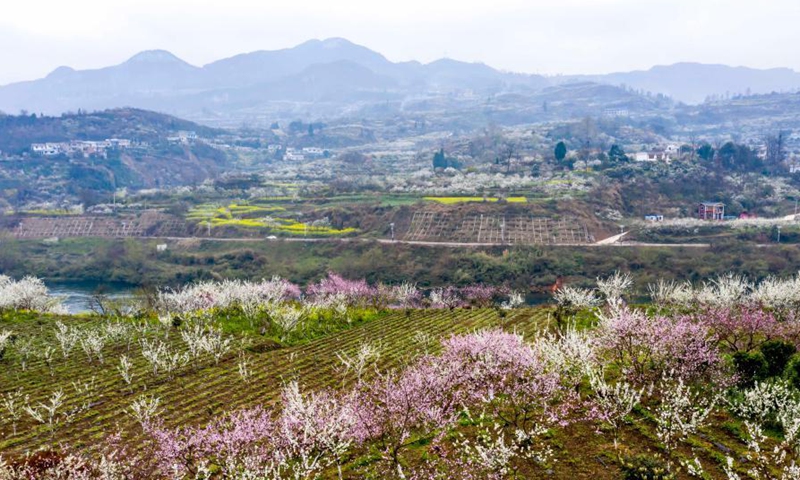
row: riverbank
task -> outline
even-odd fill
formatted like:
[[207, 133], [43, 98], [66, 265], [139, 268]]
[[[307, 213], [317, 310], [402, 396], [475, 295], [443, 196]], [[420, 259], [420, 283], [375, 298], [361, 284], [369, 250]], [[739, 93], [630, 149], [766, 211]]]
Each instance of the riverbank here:
[[[641, 289], [660, 278], [697, 281], [731, 271], [759, 279], [769, 275], [786, 276], [795, 274], [800, 268], [800, 250], [790, 245], [766, 249], [744, 244], [717, 245], [703, 249], [684, 248], [546, 247], [500, 247], [460, 248], [362, 242], [343, 243], [331, 242], [302, 243], [258, 240], [226, 243], [197, 240], [163, 241], [135, 239], [100, 239], [72, 238], [53, 244], [41, 241], [5, 240], [0, 251], [0, 273], [16, 277], [35, 274], [53, 284], [61, 282], [86, 282], [96, 284], [119, 284], [142, 287], [177, 286], [200, 280], [217, 280], [226, 278], [257, 279], [278, 275], [303, 286], [334, 270], [349, 278], [365, 278], [371, 282], [397, 283], [411, 279], [423, 288], [476, 283], [500, 284], [531, 293], [544, 293], [559, 277], [569, 284], [590, 284], [598, 277], [620, 269], [630, 272]], [[166, 251], [157, 251], [157, 244], [167, 244]]]

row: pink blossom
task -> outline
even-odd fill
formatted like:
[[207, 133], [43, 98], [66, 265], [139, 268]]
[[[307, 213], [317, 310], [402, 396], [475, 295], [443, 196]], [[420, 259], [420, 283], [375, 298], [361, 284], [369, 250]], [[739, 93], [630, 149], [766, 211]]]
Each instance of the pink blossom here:
[[718, 351], [711, 339], [711, 331], [707, 326], [693, 321], [687, 317], [670, 318], [659, 316], [649, 317], [642, 312], [625, 309], [603, 319], [600, 326], [599, 337], [600, 343], [615, 359], [634, 382], [646, 382], [660, 378], [664, 373], [673, 371], [676, 377], [689, 381], [713, 378], [721, 380], [723, 365]]
[[747, 307], [729, 307], [708, 309], [698, 316], [698, 321], [712, 331], [712, 340], [718, 345], [733, 353], [741, 351], [749, 352], [760, 346], [763, 342], [773, 339], [779, 339], [794, 340], [797, 336], [797, 328], [795, 323], [791, 321], [780, 323], [773, 313], [757, 308]]
[[461, 288], [460, 293], [465, 302], [471, 306], [478, 307], [487, 307], [491, 306], [496, 296], [503, 294], [506, 290], [500, 287], [489, 286], [482, 284], [476, 284]]
[[363, 306], [369, 303], [376, 293], [376, 288], [369, 286], [365, 279], [355, 280], [348, 280], [333, 272], [329, 272], [326, 277], [322, 279], [318, 282], [307, 287], [306, 294], [314, 300], [323, 301], [334, 297], [343, 296], [349, 306]]

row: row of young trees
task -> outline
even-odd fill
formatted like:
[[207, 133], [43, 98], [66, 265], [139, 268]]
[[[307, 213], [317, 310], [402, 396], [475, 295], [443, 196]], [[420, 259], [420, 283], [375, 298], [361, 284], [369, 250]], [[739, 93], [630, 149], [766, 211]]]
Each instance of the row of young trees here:
[[330, 271], [327, 276], [303, 290], [299, 286], [278, 277], [258, 282], [231, 280], [192, 284], [180, 289], [160, 291], [152, 301], [154, 310], [164, 313], [179, 314], [202, 310], [237, 308], [249, 316], [254, 316], [277, 305], [288, 305], [339, 310], [345, 310], [349, 308], [383, 310], [389, 308], [415, 309], [429, 307], [436, 308], [489, 307], [496, 303], [512, 308], [521, 305], [524, 300], [521, 294], [500, 286], [492, 286], [479, 284], [460, 287], [449, 286], [432, 289], [427, 295], [414, 284], [406, 282], [398, 285], [370, 284], [364, 279], [350, 280]]

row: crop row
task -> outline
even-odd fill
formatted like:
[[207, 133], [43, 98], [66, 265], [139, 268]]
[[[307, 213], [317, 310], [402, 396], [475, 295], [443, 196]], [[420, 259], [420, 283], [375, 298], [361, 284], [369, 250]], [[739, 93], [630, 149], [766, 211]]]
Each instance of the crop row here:
[[[119, 356], [128, 352], [126, 343], [119, 342], [106, 348], [105, 363], [89, 365], [82, 351], [75, 349], [68, 360], [58, 359], [51, 376], [48, 366], [40, 361], [31, 363], [25, 373], [16, 368], [0, 372], [1, 394], [21, 389], [30, 397], [30, 403], [45, 402], [54, 390], [63, 389], [69, 400], [63, 410], [77, 409], [83, 399], [73, 394], [73, 382], [80, 385], [94, 378], [95, 386], [91, 408], [78, 414], [70, 423], [58, 427], [57, 436], [60, 443], [77, 446], [91, 443], [92, 439], [119, 428], [133, 441], [136, 435], [135, 420], [124, 412], [134, 400], [144, 394], [161, 398], [163, 417], [169, 425], [201, 424], [222, 411], [257, 404], [272, 404], [278, 400], [282, 386], [287, 380], [298, 379], [304, 389], [315, 390], [341, 385], [348, 381], [337, 368], [339, 361], [336, 353], [354, 353], [364, 341], [380, 346], [378, 367], [383, 370], [398, 367], [420, 353], [423, 347], [415, 339], [419, 332], [434, 340], [431, 346], [434, 350], [442, 336], [500, 324], [513, 325], [524, 332], [533, 331], [546, 316], [546, 309], [529, 309], [514, 311], [502, 322], [494, 310], [478, 310], [439, 310], [413, 311], [409, 317], [403, 312], [396, 312], [378, 320], [295, 347], [281, 348], [261, 353], [243, 350], [252, 374], [246, 380], [239, 375], [240, 352], [231, 352], [217, 364], [210, 358], [203, 358], [198, 364], [185, 366], [170, 379], [162, 375], [156, 376], [141, 356], [138, 344], [134, 342], [131, 348], [133, 383], [129, 386], [124, 383], [117, 369]], [[0, 431], [7, 435], [0, 449], [19, 452], [45, 445], [50, 439], [45, 427], [27, 417], [20, 420], [18, 435], [9, 437], [11, 426], [6, 424]], [[168, 343], [174, 351], [185, 352], [185, 346], [176, 333], [171, 333]], [[41, 326], [21, 325], [14, 328], [24, 334], [42, 332]]]

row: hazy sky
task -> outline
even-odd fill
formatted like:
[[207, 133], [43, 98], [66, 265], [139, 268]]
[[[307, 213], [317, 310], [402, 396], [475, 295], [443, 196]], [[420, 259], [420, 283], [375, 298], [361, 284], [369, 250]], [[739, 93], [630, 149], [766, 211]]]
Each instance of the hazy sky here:
[[411, 0], [394, 1], [358, 0], [49, 0], [0, 0], [0, 84], [41, 77], [63, 64], [78, 68], [94, 68], [119, 63], [141, 50], [161, 48], [169, 50], [196, 66], [242, 52], [290, 47], [312, 38], [343, 37], [377, 51], [394, 61], [409, 60], [431, 61], [444, 56], [466, 61], [480, 61], [500, 69], [532, 73], [600, 73], [648, 68], [655, 64], [694, 61], [766, 68], [784, 66], [800, 70], [800, 0], [521, 0], [461, 1]]

